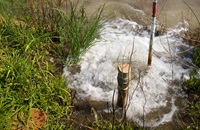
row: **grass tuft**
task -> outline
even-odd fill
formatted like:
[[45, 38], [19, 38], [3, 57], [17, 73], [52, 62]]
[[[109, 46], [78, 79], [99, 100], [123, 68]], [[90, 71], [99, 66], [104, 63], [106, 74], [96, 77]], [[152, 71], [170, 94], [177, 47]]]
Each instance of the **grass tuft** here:
[[103, 18], [101, 17], [103, 9], [104, 6], [100, 7], [94, 15], [89, 18], [88, 17], [86, 14], [86, 12], [84, 6], [81, 6], [79, 10], [78, 8], [78, 4], [76, 3], [70, 2], [70, 15], [69, 15], [65, 12], [61, 10], [58, 10], [61, 15], [63, 20], [59, 23], [61, 25], [59, 29], [59, 33], [61, 40], [61, 44], [67, 44], [70, 49], [69, 51], [68, 64], [75, 64], [80, 61], [80, 55], [82, 55], [91, 45], [93, 40], [97, 37], [99, 32], [98, 32], [103, 22]]

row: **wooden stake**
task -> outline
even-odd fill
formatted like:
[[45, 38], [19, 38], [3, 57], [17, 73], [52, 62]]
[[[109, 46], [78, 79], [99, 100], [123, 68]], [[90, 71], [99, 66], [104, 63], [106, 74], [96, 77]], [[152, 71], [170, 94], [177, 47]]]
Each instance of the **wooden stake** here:
[[121, 64], [123, 65], [118, 65], [118, 78], [117, 76], [118, 84], [118, 93], [117, 106], [121, 107], [126, 108], [128, 99], [128, 98], [129, 82], [131, 78], [131, 69], [130, 64]]

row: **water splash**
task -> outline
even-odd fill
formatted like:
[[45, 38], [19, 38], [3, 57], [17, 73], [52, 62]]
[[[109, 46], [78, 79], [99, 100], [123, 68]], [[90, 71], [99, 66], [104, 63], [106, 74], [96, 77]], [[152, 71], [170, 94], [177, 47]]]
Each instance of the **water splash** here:
[[[154, 45], [154, 52], [152, 64], [152, 68], [147, 73], [146, 71], [149, 41], [149, 36], [148, 32], [144, 30], [142, 32], [142, 27], [136, 23], [128, 20], [118, 19], [105, 23], [102, 29], [100, 37], [93, 41], [93, 45], [82, 58], [80, 64], [80, 72], [74, 73], [70, 72], [70, 67], [66, 67], [64, 70], [64, 75], [67, 81], [70, 81], [69, 88], [76, 88], [78, 98], [84, 99], [90, 102], [94, 101], [99, 102], [108, 102], [110, 105], [112, 101], [113, 92], [117, 87], [117, 65], [123, 61], [128, 61], [134, 44], [134, 52], [131, 65], [132, 75], [133, 80], [130, 83], [130, 88], [129, 92], [130, 102], [127, 112], [127, 118], [136, 122], [138, 122], [138, 124], [152, 127], [171, 121], [174, 114], [178, 108], [175, 105], [176, 95], [177, 97], [176, 89], [180, 87], [179, 85], [173, 85], [171, 81], [178, 81], [182, 77], [188, 78], [188, 74], [189, 68], [184, 69], [182, 64], [170, 56], [181, 58], [176, 53], [182, 47], [188, 48], [189, 47], [182, 43], [181, 39], [174, 37], [174, 32], [169, 32], [165, 35], [155, 38]], [[114, 100], [116, 104], [117, 93], [116, 91]], [[183, 58], [181, 62], [185, 62]], [[143, 117], [145, 117], [145, 123], [143, 118]], [[138, 85], [138, 80], [140, 81]]]

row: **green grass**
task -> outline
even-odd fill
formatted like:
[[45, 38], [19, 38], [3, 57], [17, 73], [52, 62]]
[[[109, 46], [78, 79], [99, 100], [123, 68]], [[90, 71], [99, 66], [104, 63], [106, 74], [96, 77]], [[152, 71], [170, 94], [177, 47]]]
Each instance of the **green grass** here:
[[187, 88], [191, 91], [195, 91], [194, 92], [200, 95], [200, 76], [197, 71], [192, 71], [190, 74], [190, 78], [186, 81], [185, 81], [184, 85], [188, 87]]
[[193, 61], [197, 67], [198, 66], [200, 69], [200, 48], [197, 48], [194, 53], [193, 57]]
[[[192, 70], [194, 71], [190, 72], [190, 78], [184, 82], [183, 86], [184, 86], [185, 89], [186, 87], [186, 91], [190, 100], [189, 101], [188, 108], [186, 110], [186, 116], [188, 117], [189, 121], [187, 123], [187, 127], [185, 128], [190, 129], [194, 129], [198, 130], [200, 127], [200, 123], [199, 125], [200, 119], [200, 75], [198, 71], [199, 70]], [[194, 54], [195, 55], [196, 51]]]
[[[98, 36], [99, 30], [105, 19], [102, 15], [104, 5], [100, 6], [93, 15], [89, 17], [86, 13], [85, 8], [80, 2], [81, 1], [74, 2], [70, 0], [59, 0], [55, 2], [54, 0], [45, 0], [47, 1], [35, 0], [37, 1], [30, 0], [26, 2], [22, 2], [22, 0], [19, 0], [11, 2], [5, 2], [1, 0], [0, 3], [2, 6], [2, 15], [6, 18], [14, 18], [12, 20], [18, 20], [18, 25], [20, 22], [25, 24], [23, 26], [31, 28], [37, 32], [51, 32], [51, 37], [52, 41], [60, 42], [60, 46], [56, 53], [61, 57], [63, 62], [67, 60], [68, 56], [68, 64], [75, 64], [80, 61], [80, 55], [84, 53], [91, 45], [93, 40]], [[68, 48], [66, 49], [60, 49], [62, 48]]]
[[97, 11], [92, 17], [88, 17], [86, 14], [85, 8], [84, 7], [80, 7], [82, 8], [78, 10], [77, 4], [78, 6], [78, 4], [70, 2], [70, 15], [69, 15], [65, 12], [61, 10], [58, 10], [60, 14], [64, 20], [59, 22], [60, 26], [61, 25], [59, 29], [59, 34], [61, 39], [61, 44], [67, 44], [70, 49], [69, 51], [68, 64], [75, 64], [79, 62], [80, 60], [80, 55], [81, 55], [90, 47], [93, 40], [98, 36], [99, 30], [104, 20], [101, 16], [102, 15], [103, 7], [105, 6], [100, 7]]
[[[0, 9], [2, 17], [0, 25], [0, 114], [0, 129], [11, 129], [16, 118], [18, 119], [18, 128], [24, 128], [28, 129], [30, 121], [30, 108], [37, 108], [46, 113], [48, 117], [46, 129], [66, 129], [79, 128], [79, 125], [74, 121], [71, 118], [79, 115], [73, 115], [73, 109], [70, 92], [67, 88], [67, 85], [62, 77], [62, 66], [68, 57], [68, 64], [75, 64], [80, 60], [80, 56], [91, 46], [91, 42], [98, 36], [98, 31], [102, 24], [104, 19], [101, 16], [103, 10], [103, 6], [92, 16], [88, 18], [83, 5], [79, 11], [75, 3], [70, 3], [70, 13], [65, 13], [61, 8], [61, 1], [57, 1], [56, 5], [52, 5], [52, 0], [48, 0], [43, 3], [34, 4], [33, 0], [27, 1], [31, 3], [23, 3], [22, 0], [12, 1], [6, 1], [0, 0]], [[108, 120], [101, 121], [98, 118], [98, 124], [94, 122], [90, 122], [90, 126], [97, 129], [116, 128], [131, 128], [126, 122], [126, 125], [120, 124], [113, 124]], [[65, 0], [64, 3], [70, 2]], [[54, 62], [49, 59], [53, 58]], [[35, 2], [41, 2], [36, 0]]]
[[0, 28], [0, 38], [1, 36], [0, 51], [1, 54], [0, 59], [0, 110], [0, 129], [10, 129], [13, 121], [13, 117], [14, 117], [22, 112], [27, 116], [25, 117], [21, 124], [25, 127], [27, 127], [29, 112], [30, 108], [38, 108], [46, 112], [48, 116], [48, 127], [56, 129], [61, 126], [62, 122], [58, 122], [58, 119], [69, 116], [71, 107], [70, 102], [71, 104], [70, 94], [67, 89], [63, 79], [60, 77], [56, 77], [50, 72], [56, 67], [48, 63], [48, 57], [49, 59], [48, 51], [50, 40], [48, 33], [37, 33], [31, 29], [25, 28], [18, 26], [12, 26], [12, 24], [8, 22], [9, 23], [3, 23]]
[[[0, 129], [11, 129], [13, 126], [14, 117], [19, 116], [21, 121], [17, 124], [23, 128], [28, 128], [28, 122], [30, 122], [30, 108], [37, 108], [47, 113], [48, 118], [47, 125], [47, 129], [63, 129], [72, 125], [61, 121], [61, 118], [69, 118], [71, 111], [71, 101], [70, 94], [67, 88], [63, 78], [61, 77], [62, 71], [59, 76], [54, 74], [54, 70], [56, 70], [55, 64], [50, 62], [49, 59], [51, 56], [50, 52], [54, 49], [51, 45], [52, 42], [51, 37], [53, 32], [44, 28], [37, 29], [39, 28], [33, 24], [31, 27], [28, 22], [22, 21], [25, 24], [14, 24], [17, 22], [19, 23], [19, 20], [23, 20], [23, 13], [21, 13], [20, 6], [17, 4], [12, 6], [15, 11], [16, 15], [8, 12], [11, 10], [1, 10], [2, 16], [4, 17], [4, 21], [0, 25], [0, 92]], [[1, 4], [1, 9], [7, 7], [12, 7], [10, 3], [6, 2], [6, 3]], [[3, 4], [7, 4], [6, 6], [2, 6]], [[22, 1], [16, 1], [22, 3]]]

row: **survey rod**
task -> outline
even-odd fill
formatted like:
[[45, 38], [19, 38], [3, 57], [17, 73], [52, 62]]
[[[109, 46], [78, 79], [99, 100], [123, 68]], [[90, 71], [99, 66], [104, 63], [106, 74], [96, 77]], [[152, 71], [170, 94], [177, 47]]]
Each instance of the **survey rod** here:
[[146, 65], [151, 66], [152, 61], [152, 57], [153, 51], [152, 53], [153, 48], [152, 50], [154, 39], [155, 30], [156, 18], [157, 4], [157, 2], [159, 0], [153, 0], [153, 4], [152, 15], [152, 21], [151, 25], [150, 40], [149, 49], [148, 60], [148, 64]]

